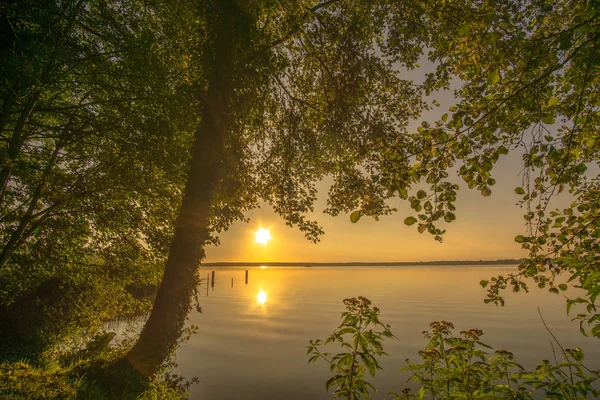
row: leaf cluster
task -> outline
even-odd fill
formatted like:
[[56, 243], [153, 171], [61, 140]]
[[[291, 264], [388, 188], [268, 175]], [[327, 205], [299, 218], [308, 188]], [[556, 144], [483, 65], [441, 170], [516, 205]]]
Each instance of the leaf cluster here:
[[533, 371], [528, 371], [516, 361], [512, 353], [505, 350], [496, 350], [481, 341], [482, 331], [474, 328], [463, 331], [457, 336], [453, 335], [454, 324], [444, 321], [431, 323], [430, 330], [424, 332], [424, 336], [430, 340], [425, 349], [419, 352], [421, 363], [409, 363], [400, 371], [410, 371], [412, 375], [409, 380], [421, 386], [417, 394], [406, 388], [395, 399], [421, 399], [425, 398], [464, 399], [534, 399], [541, 395], [550, 399], [587, 399], [590, 395], [598, 396], [599, 392], [593, 385], [600, 377], [599, 371], [590, 371], [583, 363], [583, 353], [579, 348], [563, 350], [562, 361], [551, 362], [543, 359]]
[[[358, 298], [351, 298], [343, 300], [347, 310], [342, 314], [342, 322], [325, 341], [319, 340], [311, 340], [307, 350], [307, 355], [310, 355], [309, 364], [321, 359], [328, 364], [333, 375], [326, 383], [327, 390], [333, 387], [333, 399], [353, 399], [370, 398], [369, 390], [375, 390], [372, 384], [366, 380], [365, 370], [373, 377], [380, 368], [377, 357], [388, 355], [383, 351], [383, 339], [394, 337], [388, 325], [383, 324], [379, 319], [380, 310], [376, 307], [371, 307], [371, 302], [360, 295]], [[333, 355], [328, 352], [324, 352], [320, 349], [327, 344], [337, 344], [342, 348], [342, 352]]]
[[75, 336], [76, 332], [92, 332], [117, 315], [131, 315], [147, 310], [151, 304], [132, 295], [140, 288], [158, 285], [169, 244], [188, 158], [187, 149], [199, 114], [193, 111], [198, 99], [189, 81], [197, 81], [198, 70], [187, 67], [199, 56], [193, 51], [179, 51], [199, 38], [189, 18], [182, 18], [180, 25], [165, 23], [181, 13], [190, 17], [192, 9], [165, 4], [153, 8], [134, 0], [111, 5], [103, 1], [85, 1], [7, 1], [0, 6], [3, 34], [0, 97], [0, 313], [7, 323], [0, 332], [0, 336], [29, 338], [32, 332], [46, 344]]
[[[411, 6], [427, 30], [414, 30], [422, 46], [420, 54], [435, 65], [422, 86], [426, 94], [449, 89], [454, 82], [456, 103], [436, 121], [423, 121], [401, 150], [388, 146], [397, 159], [411, 159], [412, 168], [402, 181], [423, 181], [428, 184], [411, 195], [406, 187], [391, 186], [385, 181], [379, 181], [408, 201], [416, 214], [405, 219], [405, 224], [416, 226], [419, 232], [429, 232], [440, 241], [445, 230], [438, 223], [453, 221], [458, 186], [449, 176], [449, 170], [456, 168], [465, 185], [489, 197], [495, 184], [494, 169], [500, 159], [510, 153], [522, 154], [522, 184], [514, 189], [524, 214], [524, 233], [514, 238], [529, 254], [518, 274], [495, 278], [489, 285], [489, 302], [503, 305], [502, 290], [510, 286], [514, 291], [528, 290], [527, 281], [556, 293], [567, 290], [569, 281], [586, 292], [580, 300], [570, 299], [586, 306], [578, 318], [595, 336], [599, 333], [596, 301], [599, 291], [597, 278], [600, 229], [599, 182], [595, 172], [600, 164], [598, 140], [599, 109], [598, 88], [600, 84], [598, 45], [600, 37], [600, 10], [596, 2], [580, 1], [502, 1], [460, 1]], [[573, 202], [563, 209], [552, 209], [552, 198], [562, 193]], [[390, 35], [403, 38], [406, 34], [400, 28], [390, 30]], [[556, 279], [564, 273], [566, 279]]]

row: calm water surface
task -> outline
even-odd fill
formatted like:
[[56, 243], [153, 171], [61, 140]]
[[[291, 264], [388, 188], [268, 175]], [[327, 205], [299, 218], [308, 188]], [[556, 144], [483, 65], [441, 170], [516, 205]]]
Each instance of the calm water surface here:
[[[365, 296], [381, 309], [381, 320], [390, 325], [398, 340], [390, 339], [385, 342], [385, 350], [391, 355], [382, 360], [383, 371], [379, 371], [373, 383], [380, 390], [373, 397], [382, 400], [390, 392], [398, 392], [406, 386], [406, 376], [398, 373], [407, 358], [418, 362], [417, 352], [427, 344], [421, 333], [432, 321], [445, 320], [453, 322], [457, 332], [473, 327], [484, 330], [483, 341], [495, 347], [511, 350], [526, 368], [533, 367], [543, 358], [552, 359], [551, 337], [545, 329], [538, 314], [537, 307], [541, 310], [546, 322], [565, 348], [580, 347], [585, 351], [587, 366], [600, 369], [600, 347], [597, 339], [583, 337], [579, 333], [578, 323], [566, 316], [564, 297], [536, 289], [527, 294], [506, 293], [507, 305], [503, 308], [484, 304], [485, 291], [478, 284], [481, 279], [516, 271], [517, 266], [322, 267], [205, 267], [202, 272], [216, 271], [214, 288], [200, 288], [202, 314], [193, 311], [188, 322], [200, 326], [198, 331], [177, 353], [178, 370], [186, 377], [199, 377], [200, 383], [191, 387], [191, 399], [243, 399], [280, 400], [330, 399], [324, 387], [330, 374], [325, 364], [307, 365], [306, 346], [310, 339], [324, 338], [339, 324], [343, 298]], [[244, 283], [245, 269], [249, 269], [249, 283]]]

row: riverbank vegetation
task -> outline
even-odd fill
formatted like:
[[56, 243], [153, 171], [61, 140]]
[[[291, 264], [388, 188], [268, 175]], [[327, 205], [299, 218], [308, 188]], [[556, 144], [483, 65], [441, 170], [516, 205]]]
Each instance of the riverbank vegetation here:
[[[55, 376], [58, 388], [88, 387], [76, 368], [59, 360], [91, 344], [108, 321], [150, 313], [135, 343], [106, 359], [129, 366], [146, 379], [154, 377], [177, 347], [200, 280], [198, 270], [208, 244], [218, 244], [218, 235], [236, 221], [247, 221], [247, 212], [265, 201], [290, 225], [298, 227], [311, 242], [324, 233], [317, 221], [308, 219], [317, 198], [315, 185], [326, 177], [332, 178], [325, 212], [332, 215], [349, 214], [352, 223], [396, 212], [389, 199], [405, 199], [415, 212], [403, 222], [441, 241], [448, 224], [461, 216], [455, 205], [460, 186], [450, 171], [457, 169], [463, 183], [485, 196], [493, 195], [495, 163], [509, 152], [523, 154], [523, 184], [514, 190], [521, 198], [526, 229], [514, 240], [530, 252], [517, 273], [482, 281], [491, 304], [504, 305], [502, 290], [527, 291], [532, 285], [565, 295], [572, 286], [584, 293], [567, 299], [566, 307], [579, 321], [582, 334], [600, 337], [600, 316], [595, 302], [600, 294], [600, 183], [596, 173], [599, 159], [600, 7], [593, 1], [400, 1], [305, 0], [295, 2], [214, 0], [149, 2], [128, 0], [111, 3], [101, 0], [9, 0], [0, 5], [0, 353], [4, 373], [38, 377], [41, 382]], [[456, 84], [455, 103], [436, 120], [424, 121], [421, 113], [439, 108], [435, 94], [452, 86]], [[572, 198], [570, 206], [554, 210], [551, 200], [562, 191]], [[406, 69], [424, 73], [420, 81], [404, 78]]]
[[0, 393], [4, 399], [18, 400], [44, 399], [88, 399], [92, 400], [111, 399], [134, 399], [145, 400], [164, 399], [177, 400], [187, 398], [186, 391], [189, 386], [180, 378], [163, 371], [150, 381], [126, 365], [118, 362], [123, 358], [123, 351], [105, 350], [91, 354], [64, 354], [59, 358], [30, 361], [4, 361], [0, 366]]
[[[408, 381], [416, 390], [407, 387], [392, 395], [395, 400], [428, 398], [435, 399], [576, 399], [581, 400], [598, 397], [600, 393], [597, 383], [600, 379], [600, 370], [591, 370], [584, 364], [584, 354], [580, 348], [566, 349], [556, 341], [559, 350], [552, 361], [544, 359], [531, 372], [525, 369], [510, 351], [493, 348], [481, 341], [484, 332], [474, 327], [455, 335], [453, 323], [445, 321], [431, 322], [429, 330], [422, 332], [428, 341], [424, 350], [419, 351], [420, 360], [416, 362], [406, 360], [407, 365], [399, 370], [411, 372]], [[388, 355], [383, 350], [383, 343], [386, 338], [394, 338], [389, 326], [379, 320], [380, 310], [364, 297], [344, 299], [345, 310], [342, 314], [342, 322], [327, 339], [310, 341], [308, 348], [309, 363], [324, 360], [330, 367], [330, 371], [335, 374], [325, 384], [327, 390], [331, 389], [333, 398], [353, 400], [368, 399], [376, 389], [367, 379], [367, 373], [372, 377], [381, 369], [378, 358]], [[332, 353], [323, 350], [333, 347]]]

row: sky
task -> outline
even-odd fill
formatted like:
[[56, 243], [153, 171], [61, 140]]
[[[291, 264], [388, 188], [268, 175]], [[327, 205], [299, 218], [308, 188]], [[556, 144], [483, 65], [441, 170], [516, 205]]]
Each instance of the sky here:
[[[516, 204], [520, 198], [513, 189], [521, 185], [522, 162], [520, 154], [512, 153], [500, 159], [494, 170], [493, 175], [497, 181], [490, 197], [483, 197], [478, 192], [468, 189], [465, 183], [460, 181], [455, 166], [454, 171], [460, 188], [458, 192], [455, 213], [458, 219], [448, 224], [443, 222], [439, 225], [447, 230], [442, 243], [435, 241], [429, 233], [418, 234], [416, 225], [406, 226], [402, 221], [414, 212], [406, 201], [396, 198], [389, 203], [399, 210], [390, 216], [381, 216], [378, 222], [370, 217], [363, 217], [356, 223], [351, 222], [348, 214], [335, 217], [322, 213], [326, 202], [326, 194], [329, 182], [320, 182], [318, 199], [312, 218], [320, 223], [325, 233], [317, 244], [308, 241], [298, 229], [289, 227], [266, 205], [249, 213], [250, 223], [237, 222], [227, 231], [220, 235], [221, 245], [208, 247], [206, 262], [370, 262], [464, 260], [490, 260], [525, 257], [527, 252], [513, 238], [525, 232], [525, 222], [522, 209]], [[255, 242], [254, 233], [260, 228], [270, 229], [272, 239], [265, 245]], [[555, 206], [567, 205], [568, 199], [562, 195], [553, 202]]]
[[[522, 196], [515, 194], [514, 188], [522, 186], [523, 155], [517, 150], [500, 158], [491, 175], [497, 180], [490, 197], [483, 197], [478, 191], [470, 190], [458, 174], [459, 165], [448, 171], [460, 187], [455, 204], [457, 219], [449, 224], [440, 221], [439, 227], [447, 230], [440, 244], [428, 233], [418, 234], [417, 225], [407, 226], [403, 223], [405, 218], [415, 214], [408, 202], [397, 198], [388, 203], [399, 210], [390, 216], [381, 216], [377, 222], [370, 217], [362, 217], [358, 223], [352, 223], [348, 214], [335, 217], [322, 213], [326, 206], [326, 196], [331, 181], [318, 182], [317, 186], [319, 193], [314, 212], [310, 217], [319, 222], [325, 233], [317, 244], [308, 241], [298, 229], [286, 226], [267, 204], [248, 213], [249, 223], [235, 222], [228, 231], [220, 235], [220, 245], [207, 247], [205, 262], [392, 262], [459, 260], [491, 260], [526, 257], [527, 253], [513, 238], [525, 232], [524, 210], [516, 204]], [[460, 83], [455, 81], [450, 91], [436, 92], [429, 97], [440, 102], [440, 107], [423, 115], [421, 120], [436, 121], [455, 103], [453, 92]], [[400, 71], [401, 77], [419, 82], [425, 73], [433, 70], [432, 64], [424, 60], [420, 71]], [[267, 245], [256, 243], [254, 233], [261, 228], [269, 229], [272, 237]], [[551, 202], [550, 207], [566, 207], [570, 201], [567, 194], [561, 194]], [[419, 124], [420, 119], [409, 126], [409, 131], [414, 131]]]

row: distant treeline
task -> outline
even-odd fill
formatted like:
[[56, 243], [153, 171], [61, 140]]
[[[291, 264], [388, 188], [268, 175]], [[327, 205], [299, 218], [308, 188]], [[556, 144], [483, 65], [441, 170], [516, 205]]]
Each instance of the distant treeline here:
[[203, 266], [289, 266], [370, 266], [398, 266], [433, 265], [494, 265], [519, 264], [524, 261], [521, 259], [501, 259], [499, 260], [482, 260], [476, 261], [472, 260], [454, 261], [431, 261], [409, 262], [261, 262], [225, 262], [203, 263]]

